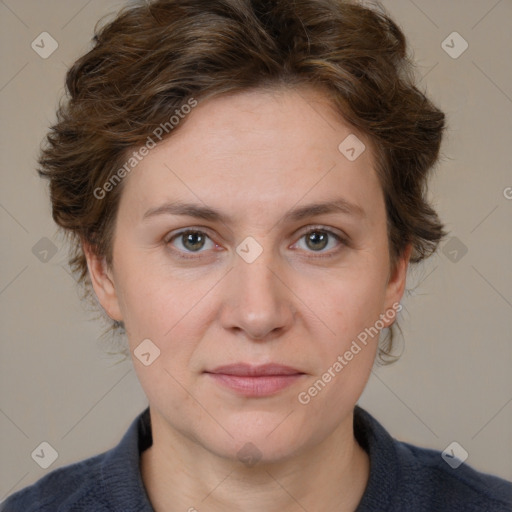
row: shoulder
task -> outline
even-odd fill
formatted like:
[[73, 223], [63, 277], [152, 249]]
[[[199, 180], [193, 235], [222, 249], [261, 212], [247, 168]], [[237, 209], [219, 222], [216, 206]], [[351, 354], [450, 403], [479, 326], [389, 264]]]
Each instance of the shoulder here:
[[376, 510], [397, 512], [402, 511], [429, 512], [433, 510], [440, 512], [478, 512], [503, 512], [512, 510], [512, 483], [493, 475], [477, 471], [464, 462], [443, 456], [441, 451], [420, 447], [394, 439], [377, 420], [364, 410], [357, 406], [354, 417], [355, 435], [362, 447], [368, 452], [370, 459], [370, 473], [368, 485], [357, 512], [368, 512]]
[[149, 407], [134, 419], [118, 445], [109, 450], [81, 461], [58, 468], [54, 470], [33, 484], [13, 494], [0, 504], [0, 512], [95, 512], [109, 512], [113, 510], [121, 510], [125, 512], [151, 512], [151, 508], [140, 473], [140, 453], [152, 444], [152, 440]]
[[[0, 504], [0, 512], [58, 512], [66, 510], [70, 510], [74, 507], [82, 505], [86, 506], [88, 502], [94, 505], [94, 510], [98, 512], [107, 511], [106, 504], [102, 504], [104, 493], [101, 476], [101, 469], [102, 463], [108, 452], [81, 461], [55, 469], [33, 484], [13, 494]], [[89, 510], [86, 508], [79, 508], [79, 510]]]
[[431, 510], [472, 511], [504, 512], [512, 510], [512, 483], [493, 475], [477, 471], [466, 463], [449, 465], [443, 457], [440, 451], [418, 447], [407, 443], [395, 441], [401, 472], [401, 484], [414, 494], [418, 501], [431, 504]]

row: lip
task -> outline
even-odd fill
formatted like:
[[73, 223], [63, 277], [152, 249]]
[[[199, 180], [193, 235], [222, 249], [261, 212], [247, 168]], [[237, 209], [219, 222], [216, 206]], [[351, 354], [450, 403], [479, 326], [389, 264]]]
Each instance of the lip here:
[[204, 372], [208, 375], [218, 384], [228, 388], [237, 393], [249, 397], [260, 397], [273, 395], [290, 386], [306, 374], [295, 368], [283, 365], [271, 363], [257, 366], [244, 363], [237, 363], [218, 367], [210, 371]]
[[220, 366], [206, 373], [253, 377], [266, 376], [286, 375], [303, 374], [301, 371], [292, 367], [273, 363], [261, 365], [252, 365], [248, 363], [237, 363], [228, 365]]

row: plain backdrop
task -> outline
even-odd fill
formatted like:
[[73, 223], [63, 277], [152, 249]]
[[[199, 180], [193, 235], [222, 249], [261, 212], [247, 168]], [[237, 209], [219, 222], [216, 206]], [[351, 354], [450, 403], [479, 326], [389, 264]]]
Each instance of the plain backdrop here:
[[[511, 0], [384, 0], [384, 5], [407, 34], [421, 77], [420, 85], [447, 114], [448, 128], [441, 158], [429, 192], [451, 236], [431, 259], [410, 271], [401, 324], [405, 336], [397, 344], [403, 355], [395, 365], [376, 369], [359, 403], [371, 413], [399, 440], [442, 450], [455, 440], [468, 452], [467, 464], [512, 480], [512, 389], [510, 368], [512, 359], [512, 168], [511, 161], [512, 107], [511, 32], [512, 4]], [[130, 361], [119, 362], [120, 357], [107, 354], [100, 338], [103, 328], [83, 306], [67, 265], [67, 249], [52, 220], [46, 184], [35, 173], [38, 150], [62, 95], [66, 69], [88, 49], [96, 20], [126, 4], [118, 0], [4, 0], [0, 1], [2, 64], [0, 71], [0, 100], [2, 109], [0, 218], [2, 235], [0, 283], [1, 347], [0, 388], [0, 499], [32, 483], [51, 470], [107, 450], [117, 444], [132, 420], [148, 405]], [[45, 441], [58, 452], [58, 457], [48, 469], [40, 468], [30, 455]], [[30, 46], [47, 31], [59, 46], [45, 59]]]

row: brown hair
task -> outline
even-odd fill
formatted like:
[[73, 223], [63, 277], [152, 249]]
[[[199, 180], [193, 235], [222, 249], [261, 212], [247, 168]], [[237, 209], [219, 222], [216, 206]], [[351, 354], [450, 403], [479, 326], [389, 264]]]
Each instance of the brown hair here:
[[[96, 27], [92, 48], [69, 69], [66, 79], [68, 98], [59, 106], [56, 124], [51, 127], [39, 160], [39, 174], [49, 179], [54, 221], [72, 238], [69, 264], [88, 296], [92, 290], [81, 242], [85, 241], [112, 265], [112, 233], [123, 182], [99, 199], [95, 192], [111, 179], [127, 161], [131, 151], [147, 142], [149, 136], [192, 98], [200, 100], [217, 95], [259, 88], [313, 86], [324, 90], [342, 118], [370, 139], [386, 203], [391, 262], [401, 255], [408, 244], [412, 245], [411, 262], [418, 262], [432, 253], [445, 234], [439, 218], [426, 199], [427, 174], [437, 160], [444, 126], [444, 116], [415, 85], [403, 31], [380, 9], [370, 9], [352, 2], [339, 0], [155, 0], [124, 8], [112, 21], [101, 28]], [[392, 329], [387, 348], [391, 348]]]

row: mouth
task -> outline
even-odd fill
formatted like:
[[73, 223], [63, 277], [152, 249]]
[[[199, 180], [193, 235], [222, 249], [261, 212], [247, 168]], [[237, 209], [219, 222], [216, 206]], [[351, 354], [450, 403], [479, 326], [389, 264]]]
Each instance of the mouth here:
[[221, 366], [205, 372], [213, 381], [225, 388], [247, 397], [261, 397], [273, 395], [297, 382], [306, 374], [298, 369], [274, 363], [257, 366], [245, 363], [238, 363], [236, 364]]

